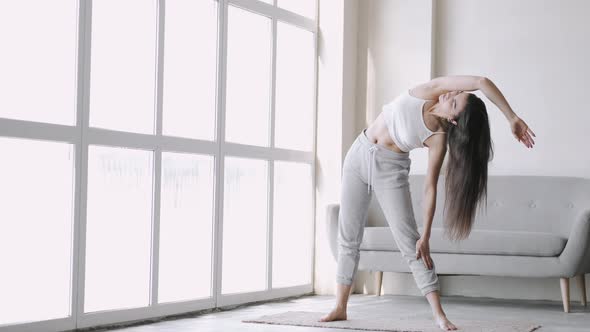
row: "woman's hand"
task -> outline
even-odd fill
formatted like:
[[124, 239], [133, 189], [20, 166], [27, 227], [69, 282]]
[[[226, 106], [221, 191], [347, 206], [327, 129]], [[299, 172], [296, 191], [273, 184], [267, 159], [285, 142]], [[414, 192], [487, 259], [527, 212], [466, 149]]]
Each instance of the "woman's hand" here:
[[416, 259], [422, 258], [423, 261], [428, 269], [432, 269], [433, 263], [432, 265], [432, 260], [430, 256], [429, 245], [429, 240], [428, 238], [420, 237], [418, 241], [416, 243]]
[[516, 116], [510, 119], [510, 124], [513, 135], [518, 141], [523, 143], [526, 147], [532, 148], [535, 143], [531, 136], [536, 137], [534, 133], [528, 126], [520, 117]]

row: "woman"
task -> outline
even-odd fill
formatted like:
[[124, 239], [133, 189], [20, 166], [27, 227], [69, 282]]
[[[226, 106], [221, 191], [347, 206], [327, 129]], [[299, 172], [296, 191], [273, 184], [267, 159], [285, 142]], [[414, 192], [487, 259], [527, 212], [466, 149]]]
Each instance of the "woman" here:
[[[529, 148], [533, 148], [535, 135], [525, 122], [515, 114], [502, 94], [490, 79], [477, 76], [448, 76], [437, 78], [406, 91], [384, 106], [382, 112], [373, 123], [359, 134], [347, 153], [343, 164], [342, 185], [338, 231], [337, 306], [319, 321], [346, 320], [346, 309], [351, 286], [358, 267], [360, 245], [366, 221], [372, 188], [390, 227], [397, 246], [408, 265], [419, 288], [430, 304], [437, 325], [444, 330], [457, 330], [456, 326], [448, 320], [440, 304], [439, 285], [434, 263], [429, 252], [429, 240], [436, 199], [438, 177], [443, 160], [448, 149], [448, 160], [445, 176], [445, 192], [444, 221], [445, 235], [452, 240], [464, 239], [470, 234], [477, 204], [487, 196], [487, 166], [493, 155], [488, 116], [484, 102], [474, 94], [465, 91], [480, 90], [501, 110], [508, 121], [515, 138]], [[413, 213], [408, 177], [411, 161], [409, 157], [409, 150], [428, 146], [428, 168], [425, 180], [423, 200], [424, 225], [422, 236], [418, 232]]]

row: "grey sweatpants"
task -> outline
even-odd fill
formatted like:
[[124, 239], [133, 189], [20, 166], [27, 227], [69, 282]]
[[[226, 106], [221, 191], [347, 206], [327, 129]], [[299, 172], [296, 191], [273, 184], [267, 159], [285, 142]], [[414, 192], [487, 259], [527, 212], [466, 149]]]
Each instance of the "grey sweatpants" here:
[[368, 216], [368, 208], [373, 191], [392, 232], [396, 244], [402, 256], [409, 266], [418, 287], [423, 295], [439, 289], [439, 283], [434, 264], [432, 269], [428, 269], [422, 259], [416, 259], [416, 243], [420, 237], [414, 216], [408, 178], [411, 162], [409, 152], [403, 153], [398, 153], [383, 146], [372, 143], [365, 134], [366, 127], [357, 137], [347, 153], [343, 165], [341, 195], [338, 226], [338, 251], [337, 274], [336, 279], [338, 283], [348, 285], [352, 283], [357, 271], [360, 254], [359, 250]]

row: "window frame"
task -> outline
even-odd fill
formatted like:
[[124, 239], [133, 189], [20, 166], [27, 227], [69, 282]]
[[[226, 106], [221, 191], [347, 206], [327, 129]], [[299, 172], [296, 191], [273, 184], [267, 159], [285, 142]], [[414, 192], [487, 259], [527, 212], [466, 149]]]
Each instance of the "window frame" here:
[[[214, 0], [218, 3], [217, 57], [215, 141], [211, 141], [162, 135], [162, 114], [164, 31], [164, 20], [165, 0], [156, 0], [157, 40], [155, 118], [155, 133], [150, 135], [89, 127], [89, 100], [92, 0], [78, 0], [77, 5], [78, 15], [76, 95], [76, 120], [73, 126], [12, 119], [0, 118], [0, 136], [52, 141], [73, 144], [75, 153], [73, 219], [71, 287], [71, 316], [57, 319], [0, 326], [0, 332], [41, 330], [54, 331], [105, 325], [182, 313], [186, 312], [305, 294], [313, 292], [313, 284], [315, 243], [316, 175], [315, 177], [316, 159], [318, 44], [318, 14], [319, 0], [315, 1], [315, 18], [308, 18], [278, 7], [276, 0], [271, 4], [256, 0]], [[88, 176], [88, 151], [90, 145], [98, 145], [150, 150], [154, 152], [154, 177], [152, 221], [152, 253], [150, 303], [147, 307], [87, 313], [83, 312], [85, 279], [86, 227]], [[158, 279], [160, 207], [162, 151], [206, 154], [214, 157], [215, 176], [212, 273], [212, 296], [204, 299], [158, 304]], [[221, 295], [223, 218], [224, 156], [255, 158], [268, 160], [268, 224], [266, 237], [267, 241], [267, 289], [263, 291]], [[269, 148], [233, 143], [224, 141], [225, 123], [225, 93], [227, 50], [227, 17], [230, 4], [270, 18], [272, 22], [272, 38]], [[276, 160], [306, 163], [312, 168], [311, 199], [313, 232], [310, 239], [311, 253], [309, 260], [311, 267], [310, 284], [272, 289], [272, 227], [274, 192], [274, 164]], [[298, 151], [274, 147], [277, 25], [278, 21], [294, 25], [313, 33], [314, 47], [313, 126], [313, 151]]]

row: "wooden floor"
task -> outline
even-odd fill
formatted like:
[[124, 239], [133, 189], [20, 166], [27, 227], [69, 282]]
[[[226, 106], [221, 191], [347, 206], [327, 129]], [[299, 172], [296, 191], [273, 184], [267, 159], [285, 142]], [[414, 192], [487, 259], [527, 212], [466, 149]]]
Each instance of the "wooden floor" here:
[[[241, 322], [242, 319], [250, 318], [287, 311], [310, 311], [327, 312], [334, 306], [335, 296], [320, 296], [309, 295], [278, 301], [245, 305], [229, 309], [216, 309], [212, 312], [201, 313], [187, 318], [166, 318], [160, 322], [113, 329], [95, 329], [92, 331], [149, 332], [211, 332], [215, 331], [232, 332], [269, 331], [328, 332], [351, 332], [352, 330], [245, 323]], [[555, 301], [507, 300], [453, 296], [442, 296], [441, 301], [448, 318], [453, 322], [453, 318], [487, 320], [508, 319], [525, 319], [543, 326], [534, 332], [554, 332], [559, 331], [590, 332], [590, 307], [584, 307], [577, 301], [571, 303], [569, 313], [565, 313], [561, 302]], [[348, 312], [373, 317], [401, 317], [411, 315], [418, 318], [433, 318], [426, 298], [417, 296], [389, 295], [376, 296], [372, 295], [355, 294], [350, 297]]]

